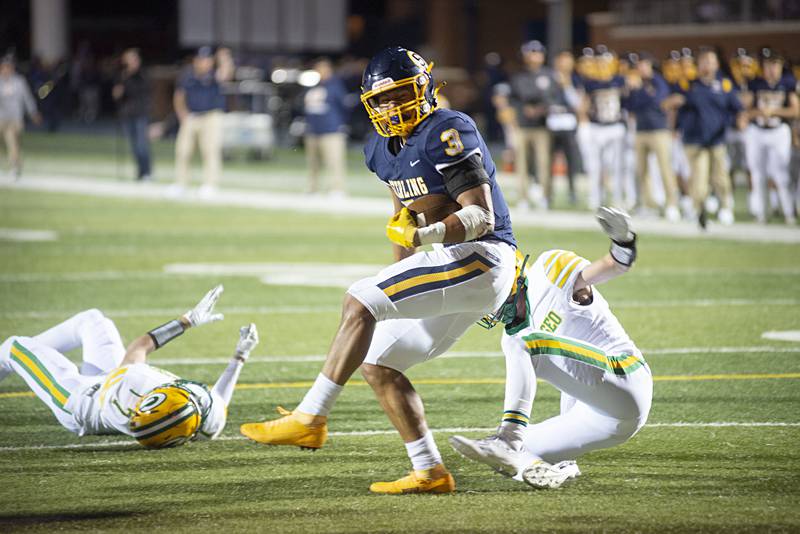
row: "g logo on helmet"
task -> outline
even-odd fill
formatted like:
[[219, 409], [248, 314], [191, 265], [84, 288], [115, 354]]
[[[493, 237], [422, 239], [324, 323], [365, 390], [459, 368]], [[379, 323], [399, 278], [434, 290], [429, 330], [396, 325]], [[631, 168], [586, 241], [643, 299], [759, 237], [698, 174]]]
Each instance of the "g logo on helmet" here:
[[158, 449], [180, 445], [194, 438], [201, 425], [201, 413], [199, 407], [192, 394], [189, 390], [177, 384], [168, 384], [154, 389], [142, 397], [135, 407], [133, 415], [129, 418], [128, 427], [133, 437], [144, 447]]

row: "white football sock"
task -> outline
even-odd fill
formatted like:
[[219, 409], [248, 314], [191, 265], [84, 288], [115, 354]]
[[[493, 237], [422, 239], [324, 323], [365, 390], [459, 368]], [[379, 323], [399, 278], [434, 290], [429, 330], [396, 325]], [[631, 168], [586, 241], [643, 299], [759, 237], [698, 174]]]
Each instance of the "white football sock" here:
[[423, 437], [415, 441], [405, 444], [409, 458], [411, 459], [412, 465], [415, 470], [420, 470], [429, 469], [441, 463], [442, 459], [432, 434], [429, 430]]
[[344, 386], [339, 385], [327, 378], [324, 374], [320, 373], [312, 386], [306, 394], [301, 403], [297, 406], [296, 410], [308, 414], [314, 415], [327, 416], [335, 403]]

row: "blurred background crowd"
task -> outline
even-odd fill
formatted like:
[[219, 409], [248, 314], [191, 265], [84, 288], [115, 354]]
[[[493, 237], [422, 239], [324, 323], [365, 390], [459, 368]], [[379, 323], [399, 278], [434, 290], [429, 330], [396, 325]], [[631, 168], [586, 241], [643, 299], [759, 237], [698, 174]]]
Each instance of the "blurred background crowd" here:
[[447, 82], [441, 103], [472, 115], [491, 147], [510, 199], [520, 210], [591, 209], [607, 202], [646, 217], [693, 221], [704, 227], [712, 216], [723, 224], [733, 224], [735, 198], [747, 204], [735, 212], [760, 223], [771, 219], [795, 225], [800, 194], [800, 87], [796, 81], [800, 72], [800, 0], [630, 0], [589, 2], [570, 0], [488, 2], [480, 0], [286, 1], [183, 1], [112, 7], [103, 2], [54, 0], [0, 1], [5, 17], [0, 26], [0, 121], [12, 179], [24, 178], [20, 145], [26, 117], [29, 131], [109, 133], [126, 137], [138, 181], [158, 180], [159, 166], [149, 146], [157, 139], [174, 139], [170, 195], [185, 195], [191, 181], [191, 158], [196, 147], [203, 162], [201, 196], [212, 197], [224, 181], [223, 161], [240, 148], [266, 170], [282, 147], [302, 148], [307, 162], [306, 193], [348, 194], [347, 160], [372, 130], [359, 101], [361, 74], [369, 56], [391, 43], [407, 46], [436, 64], [434, 77]]

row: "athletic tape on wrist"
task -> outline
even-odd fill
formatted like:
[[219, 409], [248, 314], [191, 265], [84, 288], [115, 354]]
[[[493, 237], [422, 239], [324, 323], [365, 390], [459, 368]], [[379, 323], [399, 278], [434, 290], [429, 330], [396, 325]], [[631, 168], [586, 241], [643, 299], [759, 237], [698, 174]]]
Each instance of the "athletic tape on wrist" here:
[[185, 330], [185, 328], [181, 322], [177, 318], [164, 324], [148, 332], [148, 334], [154, 342], [158, 349], [173, 339], [183, 334]]
[[614, 260], [618, 263], [627, 267], [632, 266], [637, 256], [635, 234], [634, 235], [633, 240], [627, 243], [620, 243], [612, 240], [609, 252]]
[[446, 231], [446, 225], [440, 221], [431, 225], [423, 227], [417, 229], [417, 235], [421, 245], [437, 243], [442, 243], [444, 239]]

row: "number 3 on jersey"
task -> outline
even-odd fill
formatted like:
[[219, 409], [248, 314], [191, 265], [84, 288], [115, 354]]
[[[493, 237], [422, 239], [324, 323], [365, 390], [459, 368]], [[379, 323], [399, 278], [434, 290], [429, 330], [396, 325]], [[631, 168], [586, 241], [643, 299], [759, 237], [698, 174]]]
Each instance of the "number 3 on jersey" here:
[[442, 132], [440, 136], [440, 141], [447, 143], [448, 147], [444, 149], [445, 154], [452, 157], [457, 155], [464, 151], [464, 146], [456, 129], [451, 128]]

